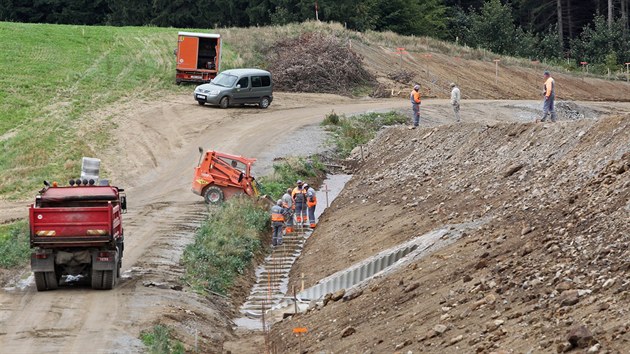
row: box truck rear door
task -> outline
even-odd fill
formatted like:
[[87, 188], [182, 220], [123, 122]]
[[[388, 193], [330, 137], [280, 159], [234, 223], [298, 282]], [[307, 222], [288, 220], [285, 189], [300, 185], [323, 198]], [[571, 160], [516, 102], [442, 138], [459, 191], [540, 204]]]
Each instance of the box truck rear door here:
[[178, 48], [177, 69], [184, 70], [196, 70], [197, 68], [198, 53], [199, 37], [192, 37], [181, 35], [179, 35], [178, 40]]

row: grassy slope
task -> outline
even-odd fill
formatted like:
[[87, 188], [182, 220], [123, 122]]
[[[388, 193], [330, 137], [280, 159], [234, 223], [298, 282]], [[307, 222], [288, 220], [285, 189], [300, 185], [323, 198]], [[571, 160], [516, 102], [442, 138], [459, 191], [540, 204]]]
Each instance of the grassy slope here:
[[149, 100], [159, 99], [159, 92], [178, 90], [173, 84], [174, 64], [172, 52], [176, 39], [173, 29], [96, 27], [0, 23], [0, 85], [3, 89], [0, 95], [0, 141], [4, 152], [0, 157], [0, 176], [3, 182], [0, 188], [0, 194], [10, 197], [21, 196], [45, 179], [64, 179], [77, 176], [81, 157], [93, 155], [93, 150], [107, 142], [110, 127], [106, 124], [108, 116], [90, 117], [91, 113], [115, 102], [133, 97], [145, 97]]

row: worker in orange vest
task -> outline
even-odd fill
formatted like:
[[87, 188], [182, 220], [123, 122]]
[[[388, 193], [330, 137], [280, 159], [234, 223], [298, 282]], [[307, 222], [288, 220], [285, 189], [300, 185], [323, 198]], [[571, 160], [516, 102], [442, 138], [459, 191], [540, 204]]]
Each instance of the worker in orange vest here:
[[286, 232], [289, 233], [293, 232], [293, 217], [294, 211], [293, 213], [294, 205], [293, 200], [291, 195], [292, 193], [292, 188], [287, 188], [286, 193], [282, 197], [282, 206], [285, 212], [286, 228]]
[[303, 188], [307, 190], [306, 195], [306, 202], [308, 209], [309, 227], [313, 229], [316, 227], [315, 210], [317, 203], [317, 199], [315, 190], [306, 183]]
[[410, 98], [412, 106], [413, 114], [413, 125], [408, 129], [414, 129], [419, 126], [419, 122], [420, 118], [419, 111], [421, 103], [420, 85], [416, 84], [410, 94]]
[[293, 189], [292, 194], [292, 198], [295, 206], [295, 210], [296, 220], [297, 224], [301, 226], [307, 219], [306, 191], [303, 187], [303, 182], [300, 180], [297, 181], [297, 186]]
[[285, 220], [284, 211], [282, 207], [282, 201], [280, 198], [275, 205], [270, 209], [271, 215], [271, 221], [273, 233], [272, 236], [272, 246], [277, 246], [283, 243], [282, 237], [282, 233]]

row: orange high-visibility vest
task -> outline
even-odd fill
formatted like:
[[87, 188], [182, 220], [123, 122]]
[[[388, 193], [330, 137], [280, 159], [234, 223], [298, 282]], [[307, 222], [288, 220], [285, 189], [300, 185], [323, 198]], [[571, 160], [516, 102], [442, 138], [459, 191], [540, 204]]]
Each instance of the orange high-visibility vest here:
[[307, 191], [303, 188], [299, 189], [298, 187], [295, 187], [292, 192], [292, 197], [294, 202], [304, 203], [306, 196]]
[[414, 104], [420, 104], [421, 102], [421, 95], [419, 91], [413, 90], [412, 90], [410, 95], [411, 103]]
[[273, 213], [271, 216], [271, 220], [274, 222], [284, 222], [284, 215], [279, 213]]
[[549, 77], [545, 82], [544, 86], [545, 90], [545, 96], [547, 97], [554, 96], [555, 98], [555, 82], [553, 78]]

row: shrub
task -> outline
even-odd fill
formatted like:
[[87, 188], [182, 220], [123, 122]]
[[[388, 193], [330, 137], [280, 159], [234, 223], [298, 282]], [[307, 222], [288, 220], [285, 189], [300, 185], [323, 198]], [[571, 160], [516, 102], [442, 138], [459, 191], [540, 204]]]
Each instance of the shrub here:
[[298, 179], [306, 181], [311, 181], [317, 177], [324, 174], [325, 168], [323, 164], [316, 158], [309, 160], [302, 158], [293, 157], [285, 160], [280, 163], [274, 165], [274, 174], [261, 178], [261, 182], [263, 189], [263, 193], [271, 197], [275, 200], [280, 198], [285, 192], [288, 187], [293, 186]]
[[339, 125], [339, 115], [334, 112], [334, 110], [330, 112], [332, 113], [327, 114], [322, 123], [322, 125]]
[[185, 354], [185, 349], [181, 342], [177, 341], [173, 343], [170, 337], [171, 335], [171, 329], [163, 325], [155, 325], [151, 331], [141, 333], [140, 337], [142, 341], [148, 348], [148, 352], [152, 354]]
[[364, 144], [371, 140], [375, 136], [376, 132], [384, 126], [387, 126], [406, 123], [408, 117], [397, 112], [392, 111], [385, 113], [368, 113], [349, 117], [341, 116], [338, 125], [326, 125], [327, 129], [332, 132], [331, 142], [336, 148], [338, 154], [342, 157], [347, 157], [356, 146]]

